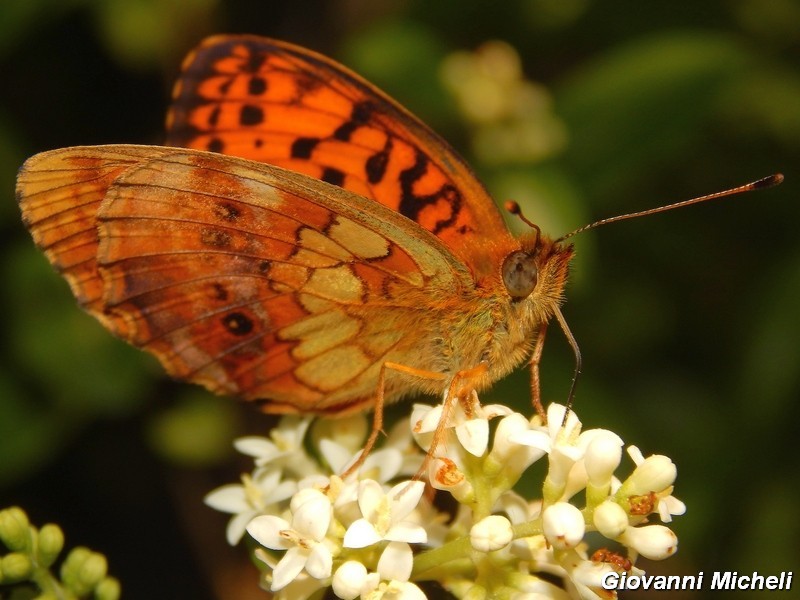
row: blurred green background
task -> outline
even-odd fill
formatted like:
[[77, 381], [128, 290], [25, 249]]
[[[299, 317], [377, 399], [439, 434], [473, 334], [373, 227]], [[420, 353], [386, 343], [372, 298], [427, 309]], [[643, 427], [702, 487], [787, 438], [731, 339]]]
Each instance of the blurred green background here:
[[[687, 574], [725, 570], [778, 572], [797, 569], [800, 522], [797, 515], [800, 472], [795, 428], [800, 420], [800, 259], [798, 191], [800, 156], [800, 3], [795, 0], [707, 0], [703, 2], [645, 3], [634, 0], [387, 1], [343, 0], [285, 2], [245, 0], [4, 0], [0, 5], [0, 315], [0, 506], [22, 504], [39, 524], [51, 519], [65, 526], [68, 544], [85, 544], [106, 553], [129, 598], [245, 598], [255, 576], [241, 576], [236, 557], [224, 544], [224, 518], [201, 505], [203, 493], [239, 476], [229, 441], [244, 432], [263, 432], [269, 420], [244, 405], [165, 380], [155, 361], [117, 341], [77, 308], [66, 286], [34, 248], [20, 221], [13, 194], [16, 169], [32, 153], [63, 146], [106, 143], [160, 143], [171, 86], [183, 55], [208, 33], [254, 33], [292, 41], [337, 58], [385, 89], [453, 143], [467, 157], [498, 200], [517, 199], [529, 216], [555, 237], [595, 219], [712, 192], [780, 171], [787, 179], [780, 188], [602, 228], [575, 239], [578, 254], [564, 312], [585, 356], [576, 407], [586, 427], [610, 428], [646, 453], [664, 453], [678, 464], [677, 494], [689, 511], [673, 523], [681, 543], [677, 557], [662, 563], [643, 563], [650, 573]], [[564, 401], [574, 358], [556, 327], [550, 333], [542, 366], [546, 400]], [[526, 398], [527, 374], [520, 373], [497, 385], [484, 402]]]

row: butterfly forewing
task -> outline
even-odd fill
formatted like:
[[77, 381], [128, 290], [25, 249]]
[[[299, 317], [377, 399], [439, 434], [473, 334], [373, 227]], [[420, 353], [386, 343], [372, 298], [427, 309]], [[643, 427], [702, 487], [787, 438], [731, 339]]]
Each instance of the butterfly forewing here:
[[281, 166], [339, 186], [375, 200], [409, 218], [444, 241], [479, 276], [496, 267], [497, 256], [487, 257], [487, 243], [506, 252], [511, 238], [494, 203], [464, 161], [439, 136], [374, 86], [335, 62], [306, 49], [273, 40], [251, 36], [220, 36], [209, 38], [187, 58], [174, 94], [174, 101], [168, 120], [168, 144], [221, 152]]

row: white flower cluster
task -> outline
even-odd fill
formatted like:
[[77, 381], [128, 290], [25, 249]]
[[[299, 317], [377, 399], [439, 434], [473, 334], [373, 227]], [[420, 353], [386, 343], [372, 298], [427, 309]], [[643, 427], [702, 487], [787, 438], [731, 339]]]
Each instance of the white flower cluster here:
[[[269, 438], [237, 439], [236, 448], [255, 459], [256, 469], [238, 484], [223, 486], [207, 495], [206, 504], [233, 515], [226, 534], [231, 545], [239, 541], [246, 530], [261, 546], [255, 554], [264, 563], [265, 583], [276, 599], [306, 600], [329, 586], [341, 600], [390, 598], [408, 600], [426, 599], [419, 582], [435, 580], [457, 598], [611, 598], [616, 593], [602, 588], [603, 576], [612, 571], [642, 574], [634, 565], [638, 555], [658, 560], [676, 553], [677, 537], [665, 525], [645, 524], [653, 514], [666, 523], [686, 509], [672, 494], [677, 469], [668, 457], [656, 455], [645, 458], [634, 445], [627, 449], [635, 468], [623, 482], [613, 475], [622, 460], [622, 439], [603, 428], [581, 431], [581, 423], [573, 412], [562, 427], [565, 407], [555, 404], [549, 406], [546, 425], [538, 416], [530, 419], [502, 405], [480, 406], [475, 395], [467, 411], [459, 403], [451, 409], [447, 428], [427, 463], [427, 480], [431, 487], [455, 498], [456, 509], [445, 511], [433, 503], [435, 491], [413, 477], [425, 459], [444, 408], [415, 405], [410, 420], [395, 425], [381, 448], [370, 453], [358, 471], [343, 479], [337, 476], [358, 458], [368, 428], [365, 416], [316, 421], [306, 441], [310, 418], [284, 417]], [[512, 488], [532, 464], [547, 457], [544, 481], [528, 494]], [[591, 555], [585, 537], [588, 532], [597, 532], [595, 550]]]

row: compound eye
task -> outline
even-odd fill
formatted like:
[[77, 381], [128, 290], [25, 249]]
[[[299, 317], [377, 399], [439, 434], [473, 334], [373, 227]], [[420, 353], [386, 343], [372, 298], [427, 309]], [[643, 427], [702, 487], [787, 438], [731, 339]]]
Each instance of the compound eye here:
[[515, 299], [522, 299], [527, 297], [532, 293], [536, 286], [538, 278], [538, 271], [533, 256], [521, 251], [517, 251], [508, 255], [504, 261], [502, 267], [502, 275], [504, 284], [511, 297]]

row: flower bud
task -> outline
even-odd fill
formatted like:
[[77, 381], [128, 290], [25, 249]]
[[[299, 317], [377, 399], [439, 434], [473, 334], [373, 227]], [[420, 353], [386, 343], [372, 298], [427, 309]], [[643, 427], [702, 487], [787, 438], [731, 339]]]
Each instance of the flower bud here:
[[116, 578], [110, 577], [106, 577], [95, 587], [94, 596], [95, 600], [118, 600], [121, 594], [120, 582]]
[[23, 551], [28, 548], [30, 541], [29, 521], [25, 512], [20, 507], [13, 507], [0, 511], [0, 539], [11, 551]]
[[43, 566], [48, 567], [53, 564], [64, 546], [64, 534], [58, 525], [52, 524], [46, 524], [40, 529], [39, 534], [37, 552], [37, 556], [39, 561]]
[[674, 483], [677, 475], [677, 469], [673, 462], [668, 457], [661, 455], [653, 455], [648, 457], [640, 464], [623, 484], [618, 494], [625, 496], [635, 496], [647, 494], [651, 492], [661, 492]]
[[84, 596], [88, 594], [107, 576], [107, 562], [104, 555], [90, 551], [86, 548], [79, 547], [70, 552], [62, 568], [62, 579], [69, 589], [79, 596]]
[[629, 524], [628, 517], [624, 509], [618, 504], [610, 499], [602, 503], [594, 510], [593, 517], [593, 522], [598, 531], [607, 538], [611, 539], [615, 539], [623, 533]]
[[594, 436], [589, 443], [584, 459], [586, 471], [591, 485], [598, 488], [609, 486], [614, 472], [621, 462], [623, 441], [615, 434], [606, 430], [597, 430]]
[[629, 527], [619, 536], [618, 541], [633, 549], [646, 558], [653, 560], [662, 560], [676, 553], [678, 543], [677, 536], [668, 528], [662, 525], [650, 525], [641, 527]]
[[343, 563], [336, 571], [332, 580], [332, 588], [337, 597], [343, 600], [353, 600], [361, 594], [362, 589], [367, 577], [367, 569], [362, 563], [352, 560]]
[[513, 532], [510, 521], [505, 517], [498, 515], [490, 515], [477, 523], [470, 529], [470, 540], [472, 547], [476, 550], [483, 552], [490, 552], [498, 550], [507, 546], [513, 540]]
[[92, 552], [82, 565], [78, 573], [80, 579], [86, 587], [90, 589], [95, 587], [107, 574], [107, 560], [103, 554]]
[[17, 582], [27, 579], [30, 575], [33, 569], [33, 565], [29, 556], [19, 552], [12, 552], [2, 557], [0, 561], [0, 571], [2, 571], [2, 582]]
[[[105, 576], [105, 570], [101, 576], [95, 579], [92, 575], [96, 572], [96, 561], [93, 559], [94, 553], [86, 547], [78, 546], [71, 550], [61, 566], [61, 578], [65, 585], [76, 595], [80, 596], [88, 594], [101, 578]], [[88, 562], [88, 572], [86, 573], [92, 581], [88, 583], [85, 577], [83, 569]], [[105, 567], [105, 563], [101, 566]]]
[[558, 502], [545, 509], [542, 519], [544, 536], [553, 547], [559, 549], [573, 548], [582, 540], [585, 532], [585, 522], [579, 509], [567, 502]]

